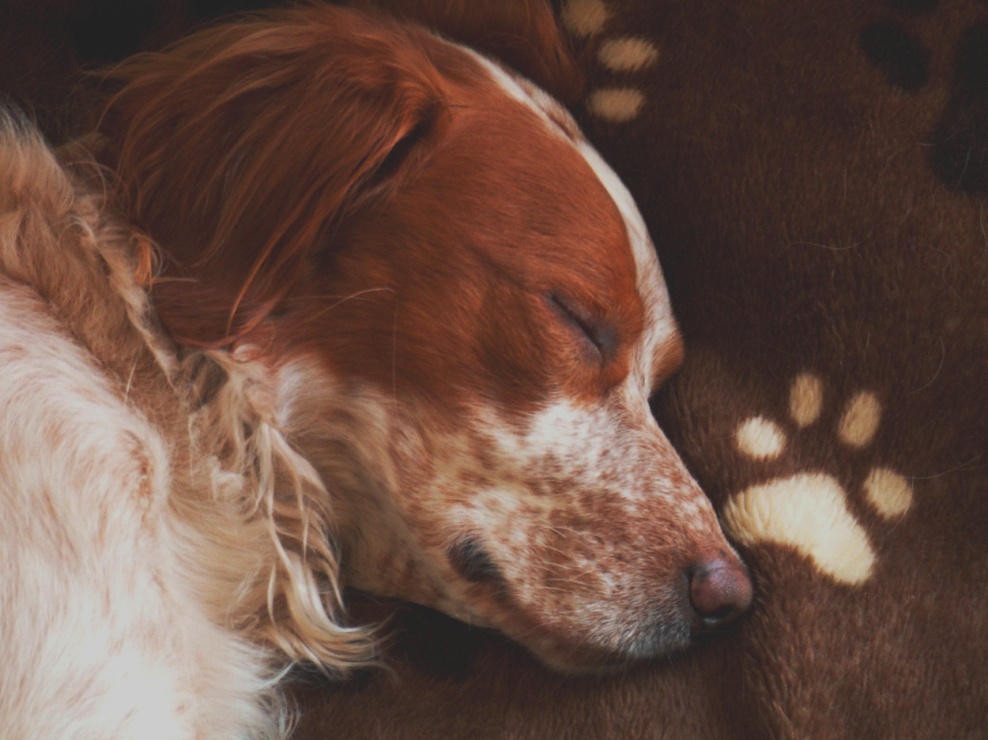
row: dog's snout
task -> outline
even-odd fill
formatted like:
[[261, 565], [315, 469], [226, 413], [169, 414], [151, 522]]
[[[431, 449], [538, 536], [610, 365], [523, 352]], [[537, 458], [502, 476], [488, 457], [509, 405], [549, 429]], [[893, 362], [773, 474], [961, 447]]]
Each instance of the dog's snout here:
[[749, 608], [752, 600], [753, 591], [750, 577], [744, 565], [735, 556], [720, 552], [714, 555], [701, 558], [689, 572], [689, 600], [697, 616], [695, 633], [699, 634], [720, 631], [734, 625]]

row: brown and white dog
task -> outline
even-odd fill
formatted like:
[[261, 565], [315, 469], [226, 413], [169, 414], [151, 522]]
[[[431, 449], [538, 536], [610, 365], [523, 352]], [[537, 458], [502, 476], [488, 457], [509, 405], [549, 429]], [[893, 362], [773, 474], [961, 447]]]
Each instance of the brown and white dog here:
[[[342, 625], [342, 585], [414, 601], [507, 633], [552, 666], [571, 671], [602, 669], [684, 648], [696, 635], [724, 627], [747, 608], [752, 592], [746, 571], [722, 535], [713, 510], [650, 415], [647, 398], [677, 365], [683, 352], [653, 249], [633, 200], [558, 103], [528, 80], [413, 23], [317, 5], [212, 28], [158, 54], [127, 62], [96, 139], [53, 155], [28, 127], [8, 120], [0, 139], [0, 411], [0, 722], [12, 736], [145, 737], [272, 736], [286, 729], [275, 686], [286, 665], [301, 658], [338, 672], [373, 660], [372, 632]], [[525, 70], [560, 91], [574, 79], [546, 5], [518, 4], [542, 54]], [[448, 28], [470, 28], [468, 13], [446, 2]]]

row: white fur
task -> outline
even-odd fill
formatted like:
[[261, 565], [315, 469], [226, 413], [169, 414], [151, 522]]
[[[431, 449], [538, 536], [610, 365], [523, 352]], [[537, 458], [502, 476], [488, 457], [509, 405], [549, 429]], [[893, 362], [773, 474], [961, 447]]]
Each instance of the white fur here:
[[[0, 124], [0, 434], [0, 630], [0, 733], [5, 737], [146, 738], [273, 737], [286, 732], [286, 717], [273, 686], [287, 659], [276, 655], [273, 644], [295, 657], [304, 643], [324, 665], [343, 668], [367, 643], [333, 624], [331, 600], [310, 605], [291, 630], [275, 623], [267, 601], [281, 592], [289, 602], [304, 603], [310, 591], [306, 572], [284, 573], [302, 555], [286, 551], [273, 527], [276, 517], [311, 525], [314, 540], [322, 534], [318, 517], [292, 498], [310, 482], [311, 473], [263, 418], [263, 402], [230, 390], [244, 385], [231, 359], [227, 380], [209, 403], [197, 402], [194, 374], [214, 365], [203, 355], [181, 362], [155, 326], [135, 277], [134, 235], [102, 213], [102, 189], [84, 176], [70, 178], [34, 132], [9, 120]], [[230, 456], [232, 430], [250, 430], [252, 440]]]

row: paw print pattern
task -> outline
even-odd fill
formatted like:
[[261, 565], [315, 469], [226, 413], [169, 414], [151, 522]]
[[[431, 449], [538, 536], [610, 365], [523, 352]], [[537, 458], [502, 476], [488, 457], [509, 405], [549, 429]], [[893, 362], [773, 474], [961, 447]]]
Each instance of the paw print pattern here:
[[[659, 53], [655, 45], [646, 39], [633, 36], [614, 36], [603, 39], [596, 48], [596, 59], [604, 68], [618, 76], [640, 72], [653, 66], [658, 59]], [[618, 85], [598, 88], [587, 94], [586, 107], [592, 115], [612, 123], [624, 123], [637, 117], [644, 106], [645, 96], [641, 90], [633, 86]], [[604, 32], [610, 18], [610, 12], [603, 0], [568, 0], [562, 9], [562, 21], [569, 32], [577, 39], [591, 39]]]
[[[954, 56], [949, 96], [934, 130], [930, 134], [929, 150], [930, 165], [936, 177], [948, 188], [971, 195], [988, 195], [988, 18], [968, 26], [959, 38]], [[940, 0], [887, 0], [893, 16], [867, 25], [860, 33], [859, 46], [866, 57], [883, 75], [888, 85], [911, 94], [919, 94], [931, 78], [931, 56], [917, 35], [907, 30], [901, 20], [910, 19], [913, 25], [924, 25], [929, 29], [933, 24], [924, 18], [939, 10]]]
[[[867, 581], [873, 572], [876, 556], [868, 534], [848, 507], [848, 494], [837, 479], [826, 472], [809, 470], [748, 487], [730, 499], [723, 512], [726, 526], [737, 540], [749, 546], [770, 542], [786, 545], [808, 557], [821, 572], [842, 584], [859, 585]], [[874, 466], [861, 484], [866, 502], [886, 521], [896, 521], [907, 513], [914, 501], [912, 486], [904, 476], [887, 467]], [[882, 409], [878, 399], [872, 392], [862, 391], [850, 398], [842, 412], [836, 431], [839, 442], [849, 450], [865, 450], [873, 440], [880, 424]], [[737, 427], [735, 441], [740, 452], [750, 459], [767, 462], [780, 457], [789, 441], [783, 427], [768, 418], [757, 416], [746, 419]], [[789, 392], [789, 417], [796, 430], [806, 429], [819, 421], [825, 400], [824, 385], [820, 378], [805, 372], [794, 379]]]

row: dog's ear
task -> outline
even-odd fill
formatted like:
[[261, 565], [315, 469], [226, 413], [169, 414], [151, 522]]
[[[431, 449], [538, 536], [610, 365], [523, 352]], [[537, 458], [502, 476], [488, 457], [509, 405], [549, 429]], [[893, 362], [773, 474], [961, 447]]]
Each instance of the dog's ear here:
[[107, 138], [106, 161], [117, 177], [122, 209], [154, 238], [162, 253], [162, 271], [152, 286], [160, 319], [178, 342], [199, 347], [225, 347], [249, 332], [274, 311], [335, 224], [364, 199], [392, 188], [410, 158], [426, 144], [443, 114], [439, 75], [416, 43], [393, 43], [403, 28], [325, 5], [283, 12], [274, 17], [218, 27], [193, 36], [162, 53], [136, 58], [110, 74], [123, 84], [107, 106], [100, 128]]
[[356, 0], [357, 7], [371, 7], [401, 18], [414, 21], [434, 30], [449, 39], [480, 51], [498, 60], [527, 77], [565, 104], [575, 104], [582, 96], [585, 81], [579, 64], [548, 0]]

